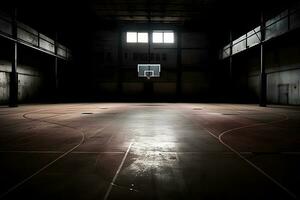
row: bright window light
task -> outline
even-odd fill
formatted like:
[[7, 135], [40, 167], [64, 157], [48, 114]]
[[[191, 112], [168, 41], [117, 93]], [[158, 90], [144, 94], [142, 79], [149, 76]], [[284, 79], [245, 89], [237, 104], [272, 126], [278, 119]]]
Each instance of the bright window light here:
[[153, 38], [153, 43], [163, 43], [163, 32], [153, 32], [153, 36], [152, 34]]
[[[175, 39], [174, 36], [174, 32], [169, 30], [165, 31], [155, 30], [152, 34], [152, 42], [155, 43], [174, 43]], [[126, 39], [127, 43], [148, 43], [149, 41], [149, 36], [148, 32], [127, 32], [126, 35]]]
[[174, 43], [174, 33], [172, 32], [164, 32], [164, 38], [163, 36], [164, 40], [164, 43]]
[[138, 43], [148, 43], [148, 33], [144, 32], [139, 32], [138, 35]]
[[172, 31], [154, 31], [152, 37], [153, 35], [153, 43], [174, 43], [174, 32]]
[[136, 43], [137, 41], [137, 32], [127, 32], [126, 39], [127, 43]]

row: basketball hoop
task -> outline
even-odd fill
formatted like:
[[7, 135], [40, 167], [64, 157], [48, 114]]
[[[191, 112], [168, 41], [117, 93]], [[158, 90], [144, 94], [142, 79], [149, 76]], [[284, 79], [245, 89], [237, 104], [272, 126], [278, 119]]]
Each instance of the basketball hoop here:
[[154, 75], [154, 71], [152, 70], [145, 70], [144, 73], [146, 78], [149, 80], [151, 77], [152, 76]]
[[160, 64], [138, 64], [137, 70], [138, 72], [138, 77], [144, 77], [148, 79], [148, 80], [152, 77], [160, 77]]

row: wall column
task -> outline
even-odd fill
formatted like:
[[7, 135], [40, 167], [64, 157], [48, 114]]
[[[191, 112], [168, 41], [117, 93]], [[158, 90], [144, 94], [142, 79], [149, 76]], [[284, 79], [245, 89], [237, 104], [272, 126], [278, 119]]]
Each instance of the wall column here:
[[122, 29], [121, 27], [118, 31], [118, 55], [117, 72], [117, 95], [122, 96], [122, 75], [121, 77], [122, 71], [123, 55], [122, 44], [123, 40], [122, 42]]
[[12, 107], [17, 107], [18, 105], [18, 76], [17, 69], [18, 57], [18, 53], [17, 36], [17, 9], [15, 9], [13, 15], [12, 28], [13, 26], [13, 37], [15, 40], [12, 45], [12, 66], [10, 76], [10, 81], [9, 85], [10, 89], [9, 96], [9, 106]]
[[182, 37], [181, 30], [177, 29], [177, 76], [176, 89], [177, 97], [179, 98], [181, 97], [182, 89], [182, 43], [181, 45]]
[[229, 96], [230, 102], [232, 102], [234, 98], [233, 99], [234, 95], [234, 90], [233, 86], [234, 88], [233, 79], [233, 39], [232, 30], [230, 30], [229, 35], [230, 44], [230, 48], [229, 65]]
[[59, 92], [58, 91], [58, 83], [59, 85], [58, 80], [58, 59], [57, 55], [58, 49], [58, 33], [55, 33], [54, 49], [55, 49], [54, 65], [54, 95], [55, 97], [54, 98], [56, 102], [58, 99]]
[[233, 46], [233, 41], [232, 32], [231, 29], [229, 34], [230, 42], [230, 50], [229, 65], [229, 69], [230, 83], [232, 80], [233, 76], [232, 61]]
[[267, 79], [265, 71], [265, 66], [264, 51], [264, 47], [265, 31], [265, 27], [264, 16], [262, 12], [261, 14], [261, 33], [260, 50], [260, 89], [259, 104], [261, 107], [265, 107], [266, 105], [266, 100], [267, 86], [266, 79]]

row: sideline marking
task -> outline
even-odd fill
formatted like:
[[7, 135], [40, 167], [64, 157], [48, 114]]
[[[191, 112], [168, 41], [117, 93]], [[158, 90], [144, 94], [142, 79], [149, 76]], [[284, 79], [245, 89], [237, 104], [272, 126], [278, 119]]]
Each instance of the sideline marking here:
[[[93, 137], [111, 125], [111, 123], [110, 123], [105, 126], [101, 128], [93, 135], [89, 137], [86, 137], [85, 132], [80, 129], [70, 126], [63, 124], [62, 124], [55, 122], [50, 122], [42, 119], [44, 119], [45, 118], [40, 118], [38, 119], [27, 117], [27, 115], [37, 113], [38, 111], [49, 110], [47, 109], [40, 109], [40, 110], [29, 112], [27, 112], [22, 115], [22, 117], [31, 121], [37, 121], [51, 124], [72, 129], [81, 133], [82, 137], [81, 141], [76, 145], [70, 149], [54, 160], [47, 164], [43, 167], [34, 173], [30, 176], [24, 179], [15, 185], [13, 186], [5, 192], [1, 194], [0, 195], [0, 199], [3, 199], [7, 195], [16, 189], [24, 184], [38, 174], [43, 171], [62, 158], [67, 155], [71, 153], [77, 148], [84, 143], [86, 139], [89, 139]], [[131, 142], [130, 146], [130, 148], [132, 144]], [[67, 108], [70, 109], [71, 107]]]
[[231, 133], [236, 130], [240, 130], [241, 129], [254, 127], [267, 125], [269, 124], [276, 123], [288, 120], [290, 118], [286, 115], [284, 114], [280, 114], [284, 116], [284, 119], [276, 120], [271, 122], [265, 123], [257, 123], [245, 126], [238, 127], [234, 128], [221, 132], [219, 136], [217, 136], [210, 131], [204, 127], [203, 127], [208, 133], [214, 137], [219, 140], [219, 142], [225, 146], [230, 150], [240, 157], [240, 158], [246, 162], [251, 166], [257, 170], [259, 172], [266, 177], [272, 182], [283, 190], [290, 195], [293, 199], [297, 199], [297, 196], [287, 188], [280, 183], [272, 177], [262, 169], [246, 158], [243, 155], [228, 144], [223, 141], [222, 138], [225, 134]]
[[103, 200], [107, 200], [109, 196], [112, 189], [113, 185], [115, 185], [115, 182], [121, 170], [128, 155], [133, 143], [131, 142], [121, 162], [111, 182], [107, 190], [103, 199]]
[[[51, 122], [39, 119], [36, 119], [27, 117], [28, 114], [32, 114], [30, 113], [26, 113], [22, 115], [24, 118], [33, 121], [38, 121], [56, 125], [58, 126], [70, 128], [76, 131], [80, 132], [80, 133], [82, 136], [81, 141], [76, 145], [70, 149], [65, 152], [61, 155], [52, 161], [45, 165], [37, 171], [28, 177], [24, 179], [15, 185], [10, 188], [5, 192], [1, 194], [0, 195], [0, 199], [2, 199], [4, 198], [10, 193], [16, 189], [24, 184], [35, 176], [37, 175], [49, 167], [56, 162], [70, 153], [80, 146], [80, 145], [84, 143], [85, 139], [85, 133], [79, 129], [77, 129], [73, 127], [67, 125]], [[33, 111], [32, 113], [34, 113]]]
[[[31, 154], [61, 154], [65, 152], [62, 151], [0, 151], [0, 153], [21, 153], [28, 154], [26, 153]], [[126, 152], [118, 151], [98, 151], [100, 152], [94, 151], [73, 151], [72, 154], [122, 154]]]
[[12, 187], [4, 193], [0, 195], [0, 199], [4, 198], [7, 195], [11, 192], [13, 191], [31, 179], [35, 176], [39, 174], [39, 173], [43, 171], [62, 158], [70, 153], [77, 148], [84, 142], [85, 138], [84, 133], [81, 132], [82, 136], [82, 138], [80, 142], [75, 146], [64, 153], [60, 156], [44, 166], [34, 173], [17, 184]]

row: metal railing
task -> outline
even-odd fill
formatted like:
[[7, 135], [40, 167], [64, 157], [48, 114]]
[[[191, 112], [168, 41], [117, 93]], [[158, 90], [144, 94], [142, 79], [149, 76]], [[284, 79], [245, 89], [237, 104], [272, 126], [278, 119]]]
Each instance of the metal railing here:
[[[71, 57], [71, 51], [66, 47], [60, 44], [49, 37], [43, 34], [20, 22], [17, 22], [17, 28], [16, 26], [17, 32], [18, 32], [16, 37], [14, 37], [12, 32], [13, 28], [13, 22], [11, 18], [0, 13], [0, 21], [4, 22], [1, 24], [7, 24], [8, 31], [5, 31], [0, 25], [0, 36], [7, 39], [11, 40], [40, 51], [65, 60], [69, 60]], [[27, 34], [22, 35], [19, 35], [20, 31]], [[44, 46], [49, 46], [53, 48], [48, 48]], [[30, 38], [26, 40], [25, 38]]]
[[[300, 7], [293, 9], [292, 13], [290, 8], [289, 8], [285, 10], [275, 17], [266, 21], [263, 29], [259, 26], [251, 30], [247, 33], [230, 42], [230, 43], [221, 49], [220, 56], [221, 59], [224, 59], [233, 55], [241, 52], [255, 46], [259, 44], [267, 41], [271, 39], [279, 36], [292, 30], [290, 24], [291, 26], [291, 19], [290, 21], [291, 16], [295, 15], [300, 13]], [[287, 30], [282, 32], [283, 33], [276, 34], [272, 37], [269, 37], [263, 41], [261, 39], [261, 35], [262, 29], [265, 34], [266, 37], [266, 31], [270, 30], [269, 28], [276, 24], [280, 22], [283, 22], [286, 18], [287, 20]], [[245, 47], [245, 48], [235, 53], [233, 53], [233, 47], [243, 42], [246, 42]], [[247, 42], [250, 37], [254, 36], [255, 34], [259, 42], [258, 43], [254, 43], [250, 46], [249, 47]], [[253, 32], [253, 33], [248, 35], [249, 32]], [[278, 18], [279, 19], [275, 20], [274, 19], [278, 17]], [[244, 37], [243, 40], [239, 38]], [[260, 30], [258, 31], [254, 30], [256, 29]], [[288, 14], [283, 14], [285, 12]], [[273, 19], [274, 21], [270, 23]], [[230, 52], [232, 53], [228, 53], [228, 51]], [[226, 56], [223, 55], [226, 54]], [[282, 15], [284, 16], [279, 16]]]

